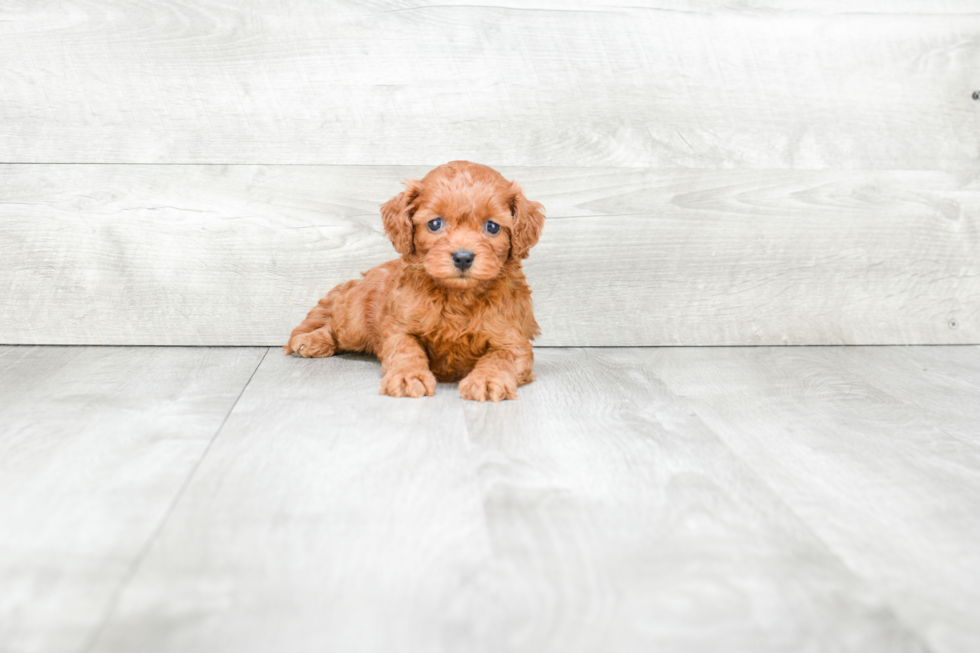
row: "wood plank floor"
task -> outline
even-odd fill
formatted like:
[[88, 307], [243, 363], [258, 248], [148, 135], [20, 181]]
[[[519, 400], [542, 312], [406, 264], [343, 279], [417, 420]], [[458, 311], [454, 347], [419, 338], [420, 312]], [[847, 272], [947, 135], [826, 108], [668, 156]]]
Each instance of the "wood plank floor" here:
[[520, 400], [497, 405], [462, 403], [453, 384], [440, 384], [434, 398], [404, 401], [378, 396], [379, 364], [371, 358], [347, 355], [325, 360], [294, 359], [264, 348], [46, 347], [0, 347], [0, 652], [248, 651], [969, 651], [980, 645], [980, 401], [980, 346], [920, 347], [536, 349], [537, 382], [521, 389]]

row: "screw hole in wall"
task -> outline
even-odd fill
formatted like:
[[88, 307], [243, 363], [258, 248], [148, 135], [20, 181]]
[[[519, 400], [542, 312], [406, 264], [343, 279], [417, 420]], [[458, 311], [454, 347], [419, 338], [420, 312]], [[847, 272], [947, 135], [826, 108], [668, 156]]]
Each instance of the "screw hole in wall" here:
[[980, 100], [980, 91], [974, 91], [972, 94], [972, 99], [975, 100]]
[[958, 327], [958, 323], [956, 319], [951, 319], [948, 323], [949, 328], [951, 329], [955, 329]]

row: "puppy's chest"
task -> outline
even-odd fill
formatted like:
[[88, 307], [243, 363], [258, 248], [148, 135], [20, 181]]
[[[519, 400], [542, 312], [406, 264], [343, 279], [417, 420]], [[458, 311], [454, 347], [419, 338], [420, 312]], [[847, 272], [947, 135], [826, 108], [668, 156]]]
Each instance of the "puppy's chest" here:
[[[436, 316], [427, 316], [420, 324], [421, 339], [425, 342], [427, 347], [431, 347], [442, 350], [451, 350], [461, 352], [483, 351], [487, 348], [490, 338], [486, 324], [488, 316], [484, 314], [479, 316], [456, 314], [445, 310]], [[494, 322], [497, 315], [489, 319]]]
[[491, 317], [484, 314], [478, 316], [470, 315], [463, 315], [450, 311], [442, 311], [437, 316], [431, 315], [420, 324], [419, 337], [429, 357], [431, 370], [441, 380], [451, 381], [458, 380], [467, 374], [477, 362], [489, 349], [491, 336], [486, 324], [488, 317], [491, 322], [500, 317], [495, 315]]

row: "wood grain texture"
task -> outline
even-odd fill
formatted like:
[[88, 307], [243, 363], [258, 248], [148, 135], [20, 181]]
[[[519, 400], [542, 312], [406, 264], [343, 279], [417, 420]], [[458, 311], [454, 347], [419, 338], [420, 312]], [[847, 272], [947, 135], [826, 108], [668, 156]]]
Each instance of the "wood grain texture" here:
[[462, 404], [452, 383], [439, 385], [435, 398], [409, 401], [378, 396], [379, 364], [355, 355], [317, 361], [267, 355], [121, 599], [91, 651], [325, 651], [633, 651], [784, 650], [922, 651], [922, 641], [879, 599], [874, 588], [859, 581], [689, 409], [657, 380], [650, 350], [539, 350], [538, 381], [522, 389], [520, 400], [502, 405]]
[[671, 390], [684, 397], [691, 409], [737, 453], [845, 562], [848, 568], [881, 590], [902, 620], [923, 634], [930, 651], [951, 652], [980, 649], [980, 631], [976, 619], [976, 606], [980, 604], [980, 511], [980, 404], [975, 400], [980, 381], [980, 347], [931, 350], [810, 348], [707, 350], [682, 349], [650, 353], [650, 362]]
[[102, 348], [0, 347], [0, 636], [2, 653], [77, 653], [90, 643], [137, 559], [160, 526], [181, 489], [266, 350], [262, 349]]
[[273, 3], [178, 2], [61, 0], [52, 3], [6, 2], [0, 26], [0, 162], [430, 164], [463, 158], [495, 165], [600, 165], [715, 168], [938, 169], [976, 173], [980, 133], [980, 109], [970, 94], [980, 87], [980, 12], [972, 2], [824, 3], [805, 1], [731, 3], [664, 0], [626, 7], [612, 2], [458, 3], [290, 0]]
[[879, 649], [920, 650], [921, 643], [866, 586], [853, 582], [851, 574], [770, 490], [658, 378], [651, 349], [539, 350], [538, 382], [527, 388], [520, 401], [495, 407], [465, 405], [471, 438], [488, 459], [479, 470], [495, 560], [461, 592], [458, 615], [481, 615], [478, 632], [482, 651], [649, 651], [875, 650]]
[[254, 377], [196, 475], [196, 479], [158, 539], [92, 651], [123, 650], [160, 651], [430, 651], [442, 635], [443, 611], [470, 574], [488, 554], [488, 543], [461, 402], [454, 386], [439, 385], [435, 399], [400, 400], [379, 396], [380, 364], [365, 357], [345, 356], [325, 360], [288, 358], [272, 350]]
[[[976, 343], [980, 341], [980, 197], [976, 178], [922, 171], [716, 171], [603, 168], [501, 168], [506, 175], [521, 180], [529, 197], [544, 203], [549, 216], [543, 236], [526, 265], [545, 346]], [[313, 304], [334, 285], [396, 256], [383, 233], [377, 206], [400, 190], [399, 180], [426, 173], [426, 167], [0, 165], [0, 342], [46, 344], [280, 345]]]

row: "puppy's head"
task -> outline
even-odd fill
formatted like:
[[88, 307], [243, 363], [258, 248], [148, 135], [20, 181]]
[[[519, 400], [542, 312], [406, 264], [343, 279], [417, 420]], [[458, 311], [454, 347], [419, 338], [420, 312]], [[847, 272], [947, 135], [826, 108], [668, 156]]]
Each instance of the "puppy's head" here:
[[404, 182], [407, 189], [381, 206], [385, 230], [398, 252], [404, 256], [419, 257], [426, 272], [440, 284], [453, 289], [467, 289], [496, 277], [509, 259], [524, 259], [540, 236], [545, 218], [541, 204], [527, 200], [517, 182], [509, 182], [493, 169], [479, 164], [457, 161], [435, 168], [420, 181], [411, 180]]

